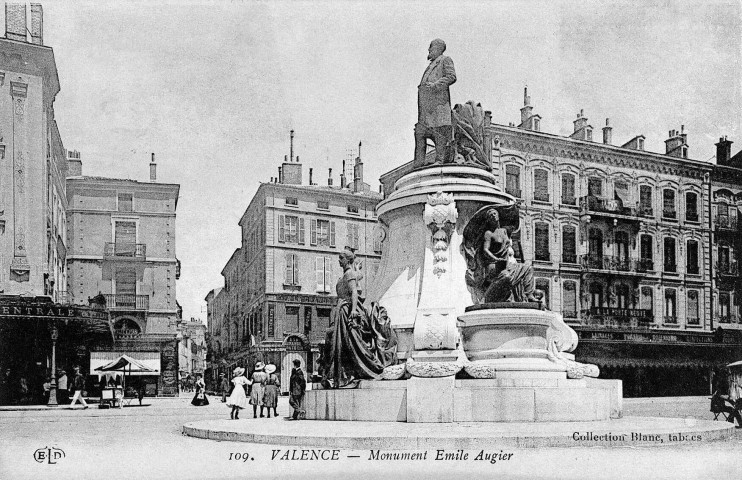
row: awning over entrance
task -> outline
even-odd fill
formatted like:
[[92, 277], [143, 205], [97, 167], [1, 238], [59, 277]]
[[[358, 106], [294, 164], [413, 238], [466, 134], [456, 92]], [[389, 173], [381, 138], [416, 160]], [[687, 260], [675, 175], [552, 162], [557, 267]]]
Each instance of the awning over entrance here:
[[137, 371], [136, 367], [130, 372], [127, 366], [126, 375], [137, 376], [148, 375], [159, 376], [161, 372], [161, 363], [160, 352], [133, 352], [111, 351], [90, 352], [90, 373], [98, 373], [101, 368], [125, 355], [138, 362], [145, 367], [152, 371]]
[[71, 305], [54, 303], [50, 298], [45, 296], [29, 297], [0, 295], [0, 320], [7, 324], [32, 320], [52, 322], [63, 322], [67, 324], [74, 323], [84, 331], [88, 333], [100, 333], [109, 334], [113, 340], [113, 331], [107, 310], [80, 305]]

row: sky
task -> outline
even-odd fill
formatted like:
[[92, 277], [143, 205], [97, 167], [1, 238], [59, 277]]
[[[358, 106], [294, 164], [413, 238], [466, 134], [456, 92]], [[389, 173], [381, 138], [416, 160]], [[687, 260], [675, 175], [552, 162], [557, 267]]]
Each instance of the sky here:
[[377, 189], [379, 175], [413, 159], [416, 89], [427, 63], [427, 47], [433, 38], [445, 39], [459, 79], [451, 88], [452, 104], [475, 100], [491, 111], [495, 124], [518, 123], [526, 84], [543, 131], [567, 136], [581, 108], [597, 131], [610, 117], [614, 143], [619, 145], [640, 134], [646, 135], [646, 150], [663, 153], [668, 131], [685, 125], [692, 159], [710, 161], [720, 135], [740, 143], [732, 146], [733, 154], [742, 147], [742, 10], [738, 1], [496, 1], [480, 2], [264, 1], [118, 1], [44, 1], [44, 43], [54, 49], [61, 87], [55, 103], [55, 113], [65, 148], [82, 152], [83, 174], [147, 180], [151, 152], [157, 153], [158, 181], [181, 184], [177, 215], [177, 255], [183, 266], [176, 294], [186, 317], [206, 318], [204, 296], [224, 283], [220, 271], [240, 242], [239, 220], [260, 183], [270, 181], [289, 149], [289, 130], [295, 129], [295, 151], [304, 166], [305, 182], [311, 166], [315, 182], [325, 182], [331, 167], [337, 185], [342, 161], [361, 142], [367, 182]]

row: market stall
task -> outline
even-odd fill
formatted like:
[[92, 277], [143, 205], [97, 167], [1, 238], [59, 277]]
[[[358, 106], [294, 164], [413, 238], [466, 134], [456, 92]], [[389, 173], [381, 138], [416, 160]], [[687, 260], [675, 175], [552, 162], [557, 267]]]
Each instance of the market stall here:
[[[105, 386], [101, 391], [101, 406], [117, 407], [122, 408], [125, 401], [126, 375], [141, 374], [147, 372], [154, 372], [154, 370], [135, 359], [125, 354], [123, 354], [112, 361], [95, 369], [99, 376], [99, 381], [102, 376], [106, 378]], [[121, 376], [121, 381], [120, 385], [115, 382], [109, 382], [110, 379], [117, 379]], [[140, 403], [142, 393], [140, 391]]]

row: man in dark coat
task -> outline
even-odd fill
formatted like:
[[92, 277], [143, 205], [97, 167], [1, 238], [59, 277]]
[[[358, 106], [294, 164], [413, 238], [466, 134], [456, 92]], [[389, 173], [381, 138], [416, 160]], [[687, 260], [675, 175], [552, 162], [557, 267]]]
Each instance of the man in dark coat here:
[[227, 396], [229, 393], [230, 387], [230, 383], [228, 379], [226, 377], [224, 373], [220, 373], [220, 380], [219, 387], [221, 392], [222, 398], [222, 402], [225, 403], [226, 401]]
[[294, 366], [290, 378], [289, 391], [290, 395], [289, 404], [294, 410], [292, 417], [295, 420], [305, 418], [304, 399], [306, 388], [306, 381], [304, 373], [301, 369], [301, 362], [298, 358], [293, 361]]
[[428, 137], [435, 142], [436, 154], [435, 163], [452, 163], [454, 159], [452, 143], [453, 135], [451, 106], [449, 88], [456, 80], [456, 75], [452, 58], [442, 55], [446, 48], [445, 42], [440, 39], [435, 39], [430, 43], [428, 59], [430, 63], [424, 73], [418, 88], [418, 122], [415, 126], [415, 155], [413, 164], [415, 168], [425, 166], [425, 160]]

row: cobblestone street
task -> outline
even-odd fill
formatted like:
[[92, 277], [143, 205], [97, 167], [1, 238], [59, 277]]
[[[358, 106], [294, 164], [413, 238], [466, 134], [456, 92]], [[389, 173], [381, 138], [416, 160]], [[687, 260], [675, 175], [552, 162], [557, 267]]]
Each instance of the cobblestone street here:
[[[647, 472], [652, 472], [652, 478], [704, 478], [714, 475], [723, 478], [736, 478], [742, 466], [742, 432], [736, 429], [734, 438], [728, 441], [655, 446], [528, 449], [501, 448], [493, 443], [490, 453], [514, 453], [509, 460], [495, 463], [473, 460], [480, 452], [470, 451], [466, 460], [432, 460], [437, 452], [430, 451], [425, 461], [370, 460], [370, 450], [339, 450], [338, 460], [300, 460], [301, 452], [295, 454], [296, 460], [282, 459], [290, 447], [202, 440], [181, 435], [181, 427], [186, 422], [228, 417], [229, 409], [212, 396], [210, 406], [194, 407], [189, 404], [190, 394], [177, 399], [146, 399], [147, 406], [130, 406], [121, 410], [79, 409], [0, 410], [0, 478], [6, 479], [151, 478], [347, 478], [350, 471], [354, 478], [384, 478], [403, 475], [407, 478], [441, 478], [459, 473], [464, 462], [472, 477], [493, 476], [504, 478], [647, 478]], [[711, 420], [706, 397], [625, 399], [625, 415], [690, 417]], [[280, 418], [252, 419], [252, 412], [244, 411], [240, 422], [283, 422], [288, 411], [287, 398], [283, 397], [279, 404]], [[57, 448], [65, 453], [51, 465], [48, 459], [35, 460], [34, 452], [47, 448]], [[299, 432], [303, 422], [293, 422]], [[446, 427], [432, 424], [430, 429]]]

